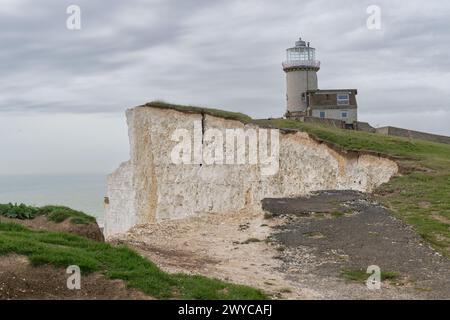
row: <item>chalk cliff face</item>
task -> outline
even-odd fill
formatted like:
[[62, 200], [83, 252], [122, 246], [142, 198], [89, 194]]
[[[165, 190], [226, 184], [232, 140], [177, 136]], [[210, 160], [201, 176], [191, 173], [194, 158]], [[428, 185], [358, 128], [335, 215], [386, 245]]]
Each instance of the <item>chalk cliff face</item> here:
[[[279, 132], [279, 171], [272, 175], [265, 175], [261, 164], [222, 165], [194, 164], [175, 164], [171, 158], [174, 147], [179, 143], [171, 139], [176, 129], [191, 130], [200, 123], [202, 135], [213, 127], [225, 133], [226, 128], [259, 129], [254, 125], [203, 114], [181, 112], [171, 109], [163, 109], [143, 106], [134, 108], [127, 111], [130, 145], [130, 160], [124, 163], [108, 177], [108, 186], [107, 195], [110, 201], [106, 206], [104, 232], [106, 237], [125, 232], [135, 225], [167, 219], [177, 219], [204, 213], [221, 213], [234, 212], [245, 209], [261, 210], [260, 201], [267, 197], [284, 197], [304, 195], [316, 190], [337, 189], [348, 189], [369, 192], [375, 187], [389, 180], [398, 170], [396, 163], [388, 159], [372, 155], [339, 152], [322, 143], [317, 142], [302, 132]], [[205, 148], [209, 141], [202, 139], [202, 143]]]

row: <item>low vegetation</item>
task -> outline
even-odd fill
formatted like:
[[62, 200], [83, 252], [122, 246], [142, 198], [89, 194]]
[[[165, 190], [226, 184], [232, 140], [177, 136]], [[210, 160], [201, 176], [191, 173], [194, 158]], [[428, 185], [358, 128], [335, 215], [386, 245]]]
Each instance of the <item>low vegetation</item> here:
[[8, 218], [19, 219], [33, 219], [38, 216], [46, 216], [48, 220], [53, 222], [60, 223], [68, 219], [75, 224], [84, 224], [95, 223], [95, 218], [84, 213], [80, 211], [77, 211], [67, 207], [61, 206], [48, 206], [40, 207], [28, 206], [24, 204], [0, 204], [0, 215]]
[[240, 121], [246, 123], [252, 122], [252, 118], [242, 113], [232, 112], [227, 111], [218, 109], [207, 108], [195, 106], [189, 106], [183, 105], [171, 104], [161, 101], [155, 101], [146, 104], [145, 106], [164, 109], [172, 109], [183, 112], [192, 113], [196, 113], [207, 114], [209, 115], [227, 119]]
[[8, 218], [17, 219], [32, 219], [36, 217], [38, 208], [27, 206], [24, 204], [14, 204], [8, 203], [10, 204], [0, 204], [0, 216], [3, 216]]
[[246, 240], [241, 243], [242, 244], [247, 244], [261, 242], [261, 240], [256, 238], [250, 238]]
[[100, 272], [110, 279], [123, 279], [129, 287], [133, 287], [155, 298], [174, 299], [263, 299], [267, 298], [265, 294], [259, 290], [244, 286], [227, 283], [219, 280], [211, 279], [201, 276], [194, 276], [183, 274], [169, 274], [162, 271], [154, 264], [125, 246], [115, 246], [105, 243], [93, 241], [82, 237], [70, 234], [42, 231], [34, 231], [15, 223], [0, 223], [0, 255], [14, 253], [27, 256], [31, 263], [36, 266], [49, 264], [57, 267], [66, 268], [70, 265], [78, 265], [83, 273]]
[[[357, 269], [350, 269], [346, 268], [341, 270], [341, 275], [348, 280], [365, 283], [366, 281], [370, 276], [371, 275], [365, 271], [367, 270]], [[399, 274], [395, 272], [384, 272], [382, 271], [380, 275], [381, 279], [381, 281], [389, 280], [393, 281], [399, 278]]]

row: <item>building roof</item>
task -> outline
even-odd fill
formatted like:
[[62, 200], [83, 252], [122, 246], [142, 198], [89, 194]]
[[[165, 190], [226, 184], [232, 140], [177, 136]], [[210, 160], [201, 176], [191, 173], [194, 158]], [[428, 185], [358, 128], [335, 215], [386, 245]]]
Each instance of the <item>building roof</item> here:
[[318, 89], [316, 90], [308, 90], [309, 93], [320, 94], [329, 94], [345, 92], [351, 92], [355, 94], [357, 94], [357, 89], [325, 89], [327, 90], [322, 89]]
[[333, 109], [338, 110], [356, 109], [358, 108], [357, 105], [312, 105], [308, 107], [311, 109], [316, 110], [328, 109], [327, 110]]

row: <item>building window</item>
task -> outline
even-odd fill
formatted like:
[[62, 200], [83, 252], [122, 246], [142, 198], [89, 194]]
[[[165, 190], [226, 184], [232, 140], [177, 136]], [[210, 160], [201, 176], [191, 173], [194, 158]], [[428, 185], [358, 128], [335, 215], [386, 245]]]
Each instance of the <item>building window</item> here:
[[304, 91], [302, 94], [302, 102], [306, 102], [306, 94]]
[[320, 118], [325, 118], [325, 111], [320, 111]]
[[337, 97], [337, 104], [340, 105], [349, 105], [349, 94], [338, 94]]
[[347, 118], [348, 114], [347, 115], [347, 111], [343, 111], [341, 114], [342, 118]]

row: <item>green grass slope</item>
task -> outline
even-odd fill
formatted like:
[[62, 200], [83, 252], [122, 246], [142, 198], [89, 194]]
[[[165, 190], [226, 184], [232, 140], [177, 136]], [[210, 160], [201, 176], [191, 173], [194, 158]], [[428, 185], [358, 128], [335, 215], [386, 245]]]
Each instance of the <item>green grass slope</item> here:
[[209, 115], [227, 119], [240, 121], [246, 123], [252, 122], [252, 118], [242, 113], [226, 111], [224, 110], [194, 106], [171, 104], [161, 101], [154, 101], [138, 107], [150, 107], [162, 109], [171, 109], [187, 113], [192, 113], [207, 114]]
[[266, 295], [259, 290], [244, 286], [227, 283], [219, 280], [211, 279], [201, 276], [194, 276], [182, 274], [169, 274], [160, 270], [157, 266], [125, 246], [115, 246], [105, 243], [93, 241], [82, 237], [70, 234], [42, 231], [33, 231], [15, 223], [0, 223], [0, 256], [12, 253], [27, 256], [32, 264], [36, 266], [48, 264], [66, 269], [69, 265], [78, 265], [83, 273], [100, 272], [110, 279], [123, 279], [129, 287], [136, 288], [153, 297], [161, 299], [266, 299]]

